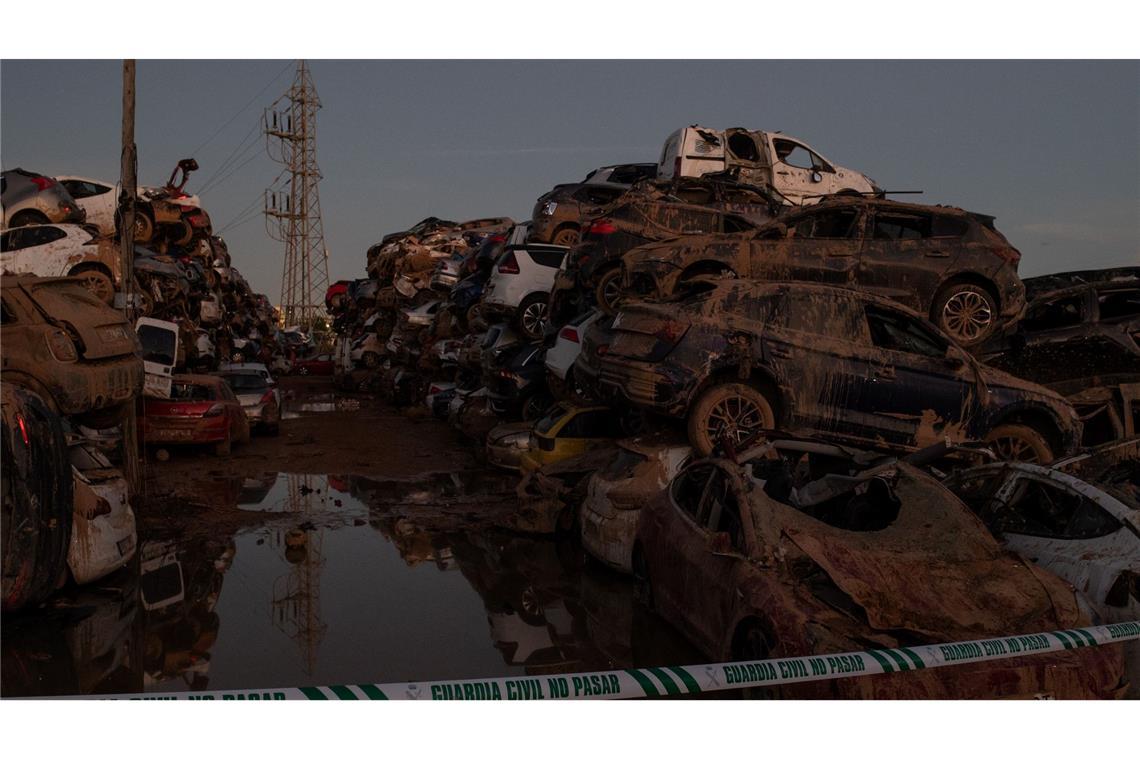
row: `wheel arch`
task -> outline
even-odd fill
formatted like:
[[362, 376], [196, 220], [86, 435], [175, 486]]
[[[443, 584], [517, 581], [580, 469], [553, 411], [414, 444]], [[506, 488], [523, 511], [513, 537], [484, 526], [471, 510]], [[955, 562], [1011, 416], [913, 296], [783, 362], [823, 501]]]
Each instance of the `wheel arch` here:
[[1030, 403], [1006, 410], [994, 418], [990, 427], [990, 431], [1001, 425], [1012, 424], [1024, 425], [1043, 435], [1053, 450], [1055, 456], [1061, 456], [1068, 448], [1066, 438], [1060, 418], [1050, 409], [1044, 406]]
[[725, 262], [715, 259], [700, 259], [685, 266], [678, 278], [679, 283], [696, 276], [729, 273], [736, 277], [740, 276], [732, 266]]
[[752, 364], [747, 378], [741, 378], [739, 365], [723, 364], [710, 372], [696, 387], [687, 401], [686, 407], [690, 409], [708, 389], [717, 385], [730, 382], [747, 384], [761, 391], [772, 406], [777, 426], [782, 426], [784, 422], [784, 414], [790, 407], [784, 392], [770, 368], [762, 364]]

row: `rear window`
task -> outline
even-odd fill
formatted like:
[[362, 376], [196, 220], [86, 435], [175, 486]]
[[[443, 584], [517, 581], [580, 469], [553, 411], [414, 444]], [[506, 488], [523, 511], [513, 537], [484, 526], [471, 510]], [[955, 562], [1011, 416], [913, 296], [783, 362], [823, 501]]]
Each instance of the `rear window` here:
[[175, 365], [176, 341], [176, 334], [171, 330], [149, 325], [142, 325], [137, 328], [137, 333], [142, 346], [144, 360], [171, 366]]
[[176, 401], [207, 401], [215, 399], [214, 393], [211, 387], [194, 383], [176, 383], [172, 383], [170, 399]]
[[260, 390], [268, 388], [269, 384], [265, 378], [259, 374], [249, 373], [237, 373], [233, 374], [225, 374], [221, 376], [228, 385], [232, 389], [236, 392], [240, 392], [248, 390]]

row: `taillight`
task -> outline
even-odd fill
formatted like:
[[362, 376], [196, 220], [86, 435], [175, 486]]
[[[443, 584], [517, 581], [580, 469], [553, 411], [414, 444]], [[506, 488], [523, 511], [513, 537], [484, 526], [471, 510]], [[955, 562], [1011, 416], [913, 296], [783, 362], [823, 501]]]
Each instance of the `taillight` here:
[[494, 234], [489, 239], [491, 243], [496, 244], [504, 243], [506, 240], [506, 236], [503, 234]]
[[32, 183], [36, 186], [39, 191], [43, 191], [53, 186], [56, 182], [50, 178], [40, 176], [31, 178]]
[[501, 274], [519, 274], [520, 270], [517, 259], [514, 252], [510, 250], [504, 257], [498, 266], [497, 271]]
[[203, 417], [216, 417], [223, 414], [225, 410], [224, 404], [217, 403], [219, 404], [213, 404], [203, 415]]
[[580, 342], [577, 330], [571, 327], [564, 327], [559, 333], [559, 337], [566, 340], [574, 343], [578, 343]]
[[73, 362], [77, 360], [78, 356], [75, 345], [67, 333], [62, 330], [57, 329], [51, 331], [45, 336], [48, 347], [52, 355], [57, 361], [66, 362]]
[[30, 447], [30, 440], [24, 418], [22, 414], [17, 414], [16, 417], [17, 423], [21, 433], [21, 436], [25, 445]]
[[587, 230], [587, 234], [606, 235], [612, 234], [618, 230], [609, 218], [602, 218], [592, 222]]

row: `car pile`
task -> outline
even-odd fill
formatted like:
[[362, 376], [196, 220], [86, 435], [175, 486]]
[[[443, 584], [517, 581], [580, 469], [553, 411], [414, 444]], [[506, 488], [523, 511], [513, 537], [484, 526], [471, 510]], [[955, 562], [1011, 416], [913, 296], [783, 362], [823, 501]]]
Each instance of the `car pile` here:
[[[893, 200], [864, 174], [838, 166], [801, 141], [777, 132], [692, 126], [668, 136], [658, 163], [604, 166], [538, 197], [530, 221], [455, 224], [432, 217], [369, 248], [366, 279], [334, 284], [326, 300], [338, 337], [330, 368], [345, 389], [372, 391], [445, 420], [484, 447], [489, 465], [519, 472], [517, 531], [574, 535], [599, 562], [634, 577], [641, 598], [715, 659], [784, 656], [1026, 632], [1134, 616], [1140, 603], [1136, 439], [1140, 416], [1140, 268], [1074, 272], [1021, 280], [1020, 254], [985, 213]], [[1039, 693], [1112, 697], [1122, 681], [1119, 652], [1105, 651], [911, 678], [851, 680], [840, 691], [866, 696], [955, 696]], [[1090, 468], [1074, 483], [1073, 464], [1106, 447], [1117, 452], [1115, 468]], [[1025, 485], [1032, 482], [1068, 489], [1066, 497]]]
[[[248, 439], [251, 424], [275, 434], [280, 418], [280, 398], [267, 367], [282, 371], [309, 339], [278, 331], [276, 313], [266, 297], [255, 293], [233, 265], [223, 239], [212, 234], [209, 217], [198, 198], [183, 191], [196, 162], [186, 159], [162, 188], [140, 188], [134, 231], [135, 251], [129, 301], [138, 322], [127, 321], [121, 252], [118, 184], [75, 176], [51, 177], [17, 168], [2, 176], [3, 229], [0, 233], [3, 369], [3, 610], [13, 610], [40, 602], [65, 582], [92, 583], [124, 566], [135, 556], [137, 542], [131, 488], [121, 469], [122, 424], [140, 397], [146, 397], [137, 423], [143, 444], [208, 443], [224, 454], [232, 443]], [[221, 377], [186, 374], [222, 370]]]

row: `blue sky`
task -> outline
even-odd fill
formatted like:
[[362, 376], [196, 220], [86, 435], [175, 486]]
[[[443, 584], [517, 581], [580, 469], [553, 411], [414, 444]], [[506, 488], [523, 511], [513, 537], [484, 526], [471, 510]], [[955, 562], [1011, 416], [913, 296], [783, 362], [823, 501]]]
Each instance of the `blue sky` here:
[[[362, 276], [365, 249], [385, 233], [405, 228], [423, 217], [529, 216], [535, 198], [555, 183], [575, 180], [605, 163], [655, 160], [666, 134], [689, 123], [781, 130], [805, 140], [834, 162], [866, 172], [887, 189], [923, 189], [922, 202], [952, 204], [997, 216], [997, 225], [1023, 253], [1022, 276], [1079, 268], [1140, 264], [1140, 62], [866, 61], [314, 61], [310, 63], [323, 106], [318, 121], [318, 159], [325, 179], [320, 186], [331, 279]], [[161, 185], [178, 159], [192, 154], [202, 167], [187, 189], [199, 191], [218, 228], [261, 206], [261, 191], [278, 173], [256, 131], [262, 109], [285, 91], [293, 75], [287, 61], [139, 61], [137, 138], [141, 182]], [[48, 173], [116, 178], [119, 164], [120, 61], [4, 61], [0, 66], [0, 162]], [[282, 246], [268, 237], [259, 215], [223, 233], [238, 266], [256, 288], [277, 300], [280, 288]], [[217, 171], [229, 157], [232, 170]]]

